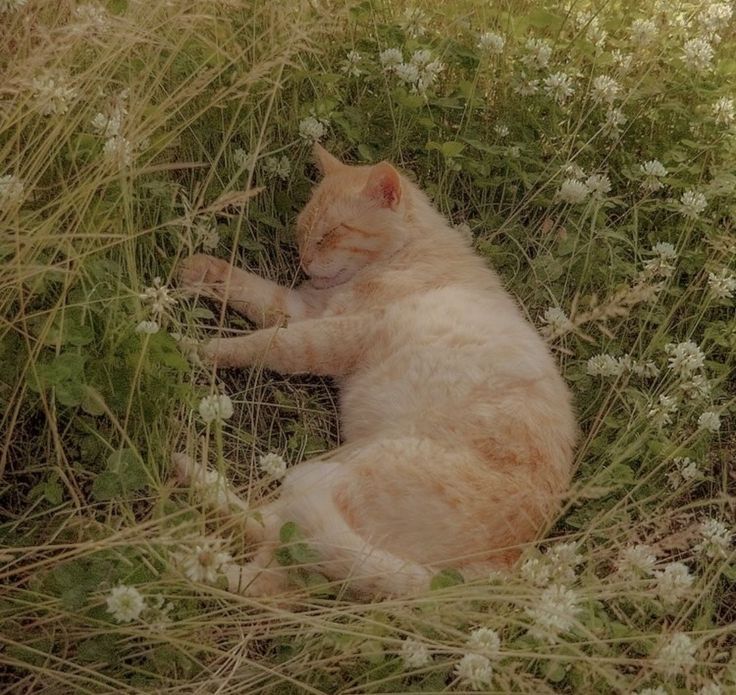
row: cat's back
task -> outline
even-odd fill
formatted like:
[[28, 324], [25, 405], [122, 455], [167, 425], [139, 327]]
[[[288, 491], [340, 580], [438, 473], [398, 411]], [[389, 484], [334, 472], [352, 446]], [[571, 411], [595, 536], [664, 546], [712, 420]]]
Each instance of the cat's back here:
[[[344, 428], [349, 438], [372, 435], [379, 429], [462, 432], [468, 422], [475, 422], [474, 428], [491, 426], [501, 409], [518, 410], [520, 398], [533, 399], [539, 408], [569, 407], [569, 394], [542, 339], [525, 319], [511, 296], [502, 288], [494, 273], [470, 254], [462, 251], [454, 258], [447, 253], [432, 266], [425, 263], [414, 268], [389, 268], [366, 288], [356, 288], [361, 302], [372, 309], [371, 339], [365, 345], [354, 374], [343, 381], [342, 395]], [[523, 383], [523, 395], [518, 389]]]

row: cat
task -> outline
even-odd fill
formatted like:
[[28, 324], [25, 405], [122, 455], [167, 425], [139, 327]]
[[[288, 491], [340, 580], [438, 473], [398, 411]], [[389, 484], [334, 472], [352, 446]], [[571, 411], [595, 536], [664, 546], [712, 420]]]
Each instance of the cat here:
[[[252, 562], [228, 569], [229, 589], [251, 595], [276, 594], [286, 589], [286, 573], [272, 558], [282, 524], [293, 520], [319, 556], [319, 569], [332, 580], [346, 580], [358, 595], [404, 595], [427, 589], [433, 575], [445, 568], [454, 568], [469, 580], [512, 566], [524, 544], [532, 541], [556, 514], [569, 485], [577, 427], [570, 394], [546, 346], [492, 271], [414, 183], [387, 162], [364, 166], [347, 166], [317, 144], [314, 156], [323, 177], [296, 221], [301, 266], [310, 280], [292, 290], [200, 253], [185, 260], [179, 274], [182, 286], [226, 302], [262, 328], [244, 336], [211, 340], [203, 349], [204, 356], [218, 366], [243, 367], [258, 365], [283, 373], [307, 373], [334, 377], [339, 385], [343, 444], [327, 455], [289, 467], [277, 499], [259, 508], [260, 519], [249, 518], [245, 531], [261, 544]], [[181, 453], [174, 458], [181, 477], [197, 485], [209, 472]], [[245, 508], [230, 488], [219, 505]]]

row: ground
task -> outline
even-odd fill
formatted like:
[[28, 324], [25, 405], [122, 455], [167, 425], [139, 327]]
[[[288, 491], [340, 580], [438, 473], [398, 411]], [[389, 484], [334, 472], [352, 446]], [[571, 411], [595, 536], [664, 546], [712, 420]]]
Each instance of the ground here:
[[[734, 23], [730, 3], [451, 2], [433, 3], [226, 0], [86, 3], [0, 0], [0, 430], [0, 624], [0, 682], [12, 693], [193, 692], [266, 693], [466, 692], [725, 693], [736, 689], [734, 498], [736, 306]], [[547, 340], [574, 391], [582, 431], [573, 490], [559, 518], [510, 574], [467, 584], [453, 571], [435, 577], [432, 589], [414, 599], [362, 602], [306, 567], [314, 555], [292, 524], [283, 528], [279, 561], [291, 567], [292, 599], [256, 601], [227, 592], [224, 573], [230, 561], [247, 553], [242, 512], [212, 513], [202, 495], [175, 483], [171, 454], [186, 449], [221, 472], [252, 502], [276, 491], [282, 470], [339, 442], [334, 390], [321, 379], [280, 377], [260, 370], [215, 373], [197, 360], [197, 343], [224, 326], [247, 331], [248, 323], [212, 304], [185, 296], [175, 285], [176, 263], [193, 252], [208, 252], [290, 285], [299, 279], [291, 230], [316, 174], [308, 153], [315, 140], [351, 163], [391, 161], [416, 180], [501, 277]]]

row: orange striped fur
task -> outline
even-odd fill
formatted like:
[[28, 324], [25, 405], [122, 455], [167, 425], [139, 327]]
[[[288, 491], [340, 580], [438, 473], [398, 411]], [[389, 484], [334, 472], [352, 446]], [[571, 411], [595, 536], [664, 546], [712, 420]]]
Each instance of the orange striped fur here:
[[317, 145], [316, 155], [324, 177], [296, 221], [301, 264], [310, 279], [295, 290], [284, 288], [212, 257], [199, 255], [186, 259], [181, 272], [182, 283], [230, 304], [262, 328], [243, 337], [212, 340], [204, 352], [216, 364], [245, 367], [258, 364], [280, 372], [330, 375], [340, 379], [343, 445], [327, 456], [289, 468], [278, 500], [262, 509], [267, 527], [256, 531], [263, 545], [253, 561], [231, 575], [231, 589], [260, 595], [284, 589], [284, 576], [270, 565], [279, 525], [295, 520], [320, 554], [321, 571], [336, 579], [347, 579], [362, 594], [402, 594], [424, 589], [434, 571], [453, 566], [472, 578], [509, 565], [554, 516], [569, 484], [576, 425], [569, 393], [546, 346], [494, 274], [438, 212], [420, 190], [385, 161], [375, 166], [346, 166]]

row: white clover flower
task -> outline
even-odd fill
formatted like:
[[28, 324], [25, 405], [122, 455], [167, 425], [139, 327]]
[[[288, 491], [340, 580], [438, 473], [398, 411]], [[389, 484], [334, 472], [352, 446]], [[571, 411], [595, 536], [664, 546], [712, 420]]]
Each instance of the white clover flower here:
[[684, 29], [691, 30], [693, 26], [692, 16], [687, 13], [680, 11], [672, 14], [671, 21], [673, 27], [680, 29]]
[[19, 10], [27, 4], [28, 0], [0, 0], [0, 13], [7, 13]]
[[607, 37], [607, 32], [600, 27], [598, 18], [588, 11], [581, 11], [576, 15], [575, 20], [577, 30], [586, 29], [586, 38], [598, 48], [603, 46]]
[[121, 168], [129, 167], [133, 160], [133, 147], [131, 143], [127, 138], [120, 136], [113, 136], [106, 141], [103, 148], [103, 153], [106, 160]]
[[286, 156], [281, 156], [280, 158], [274, 157], [268, 157], [264, 162], [264, 170], [267, 175], [278, 178], [282, 180], [287, 180], [291, 173], [291, 164], [289, 160]]
[[499, 138], [506, 138], [509, 134], [509, 128], [504, 124], [496, 124], [494, 127], [494, 131]]
[[586, 179], [585, 184], [591, 194], [594, 198], [601, 199], [605, 197], [611, 190], [611, 183], [609, 178], [607, 175], [597, 174], [592, 174]]
[[547, 67], [552, 54], [552, 48], [549, 42], [543, 39], [529, 38], [525, 45], [527, 53], [520, 61], [529, 68], [543, 69]]
[[652, 576], [656, 562], [656, 555], [654, 550], [651, 546], [644, 544], [637, 544], [632, 546], [628, 546], [622, 550], [617, 565], [617, 571], [624, 576], [632, 578], [642, 576]]
[[594, 100], [599, 102], [612, 103], [618, 97], [621, 88], [617, 81], [609, 76], [602, 75], [595, 78], [592, 85], [593, 89], [592, 94]]
[[648, 45], [653, 42], [657, 34], [657, 26], [652, 20], [646, 19], [635, 19], [630, 28], [630, 37], [633, 44], [637, 47], [643, 47]]
[[694, 642], [688, 635], [681, 633], [673, 633], [665, 643], [658, 647], [653, 656], [655, 668], [660, 671], [668, 675], [674, 676], [691, 667], [696, 664], [695, 653], [697, 648]]
[[711, 64], [714, 56], [714, 51], [710, 43], [705, 39], [701, 37], [697, 37], [686, 42], [683, 47], [682, 60], [688, 67], [699, 72], [705, 72], [712, 68]]
[[25, 186], [23, 180], [16, 176], [11, 174], [0, 176], [0, 210], [12, 208], [16, 207], [22, 203], [25, 195]]
[[733, 12], [731, 5], [728, 3], [713, 3], [706, 6], [698, 17], [698, 21], [705, 32], [709, 34], [714, 34], [726, 28], [731, 20]]
[[687, 190], [682, 195], [680, 199], [681, 207], [681, 212], [684, 216], [695, 219], [703, 212], [707, 206], [707, 202], [705, 196], [700, 192], [692, 190]]
[[210, 251], [215, 249], [218, 245], [220, 241], [220, 235], [216, 226], [209, 220], [199, 218], [193, 225], [192, 229], [194, 234], [195, 239], [194, 243], [195, 247], [200, 247]]
[[626, 74], [630, 70], [633, 60], [633, 56], [631, 53], [625, 54], [621, 51], [616, 49], [611, 52], [612, 61], [617, 67], [620, 73]]
[[255, 167], [257, 157], [253, 154], [247, 152], [241, 148], [236, 148], [233, 152], [233, 160], [238, 168], [249, 169]]
[[672, 262], [677, 256], [674, 246], [668, 242], [658, 242], [652, 247], [651, 252], [655, 257], [644, 262], [644, 269], [647, 274], [667, 278], [674, 272], [674, 266]]
[[736, 113], [733, 98], [721, 97], [715, 103], [712, 108], [712, 112], [715, 118], [716, 123], [722, 125], [731, 125], [736, 117]]
[[127, 108], [122, 103], [118, 103], [111, 111], [109, 116], [99, 112], [95, 116], [91, 122], [93, 129], [99, 134], [107, 138], [111, 138], [115, 136], [122, 136], [124, 121], [128, 114]]
[[668, 481], [672, 489], [676, 490], [682, 486], [700, 477], [700, 472], [696, 462], [687, 457], [678, 457], [673, 460], [674, 469], [667, 474]]
[[539, 79], [528, 79], [525, 73], [521, 73], [514, 87], [514, 92], [522, 96], [530, 96], [536, 94], [539, 90]]
[[568, 631], [575, 625], [576, 617], [582, 610], [579, 606], [578, 595], [572, 590], [560, 585], [553, 584], [541, 592], [533, 606], [526, 609], [526, 615], [535, 622], [528, 630], [531, 635], [539, 639], [545, 639], [551, 643], [557, 642], [560, 634]]
[[658, 376], [660, 373], [659, 367], [652, 361], [640, 362], [634, 360], [631, 364], [631, 369], [633, 373], [642, 378], [650, 378]]
[[176, 304], [176, 300], [169, 295], [169, 290], [167, 286], [163, 285], [160, 277], [155, 277], [153, 281], [153, 286], [147, 288], [139, 297], [144, 303], [150, 304], [150, 309], [155, 318], [159, 318], [167, 312], [169, 308]]
[[661, 428], [672, 423], [672, 416], [679, 410], [679, 404], [676, 398], [665, 394], [661, 394], [656, 405], [651, 406], [646, 416], [650, 418], [655, 426]]
[[653, 192], [660, 189], [664, 186], [659, 179], [667, 175], [667, 169], [657, 160], [649, 160], [640, 165], [641, 172], [646, 177], [642, 183], [642, 187], [646, 190]]
[[106, 30], [110, 25], [110, 17], [106, 9], [99, 4], [91, 3], [86, 3], [76, 7], [74, 11], [74, 16], [89, 29], [99, 32]]
[[552, 569], [546, 559], [535, 557], [530, 557], [523, 562], [520, 568], [520, 573], [523, 579], [531, 584], [539, 587], [543, 587], [547, 585], [551, 579]]
[[677, 387], [678, 391], [685, 397], [692, 400], [700, 400], [709, 399], [711, 392], [711, 385], [707, 378], [702, 374], [693, 374], [687, 379], [679, 383]]
[[75, 87], [70, 86], [67, 77], [63, 73], [50, 71], [32, 80], [33, 95], [40, 112], [44, 115], [61, 115], [68, 112], [70, 102], [77, 97], [78, 91]]
[[557, 197], [563, 202], [571, 204], [579, 204], [585, 201], [589, 193], [589, 190], [586, 184], [573, 178], [567, 178], [562, 183], [558, 192]]
[[419, 80], [417, 81], [416, 90], [422, 95], [436, 80], [439, 75], [445, 68], [444, 64], [437, 60], [435, 60], [424, 66], [425, 67], [421, 70]]
[[472, 631], [468, 639], [467, 645], [470, 650], [481, 653], [489, 658], [497, 658], [500, 652], [501, 642], [497, 632], [490, 628], [481, 627]]
[[726, 557], [731, 544], [732, 532], [725, 524], [718, 520], [710, 518], [700, 523], [698, 530], [702, 540], [695, 547], [696, 550], [713, 559]]
[[123, 585], [119, 585], [111, 590], [110, 595], [106, 598], [107, 607], [107, 611], [112, 614], [113, 618], [119, 622], [130, 622], [139, 618], [146, 606], [144, 598], [141, 594], [135, 587]]
[[657, 254], [661, 258], [665, 260], [671, 260], [676, 259], [677, 253], [674, 247], [671, 243], [667, 242], [657, 242], [652, 248], [652, 252]]
[[675, 604], [687, 596], [694, 582], [694, 576], [690, 574], [689, 568], [683, 562], [670, 562], [664, 566], [661, 570], [654, 573], [656, 581], [655, 590], [662, 602], [669, 605]]
[[206, 424], [216, 420], [226, 420], [233, 416], [234, 410], [231, 399], [225, 394], [216, 394], [208, 396], [202, 398], [198, 407], [198, 411], [202, 419]]
[[403, 63], [403, 56], [401, 51], [397, 48], [389, 48], [379, 52], [379, 60], [385, 71], [393, 71], [398, 65]]
[[712, 682], [704, 685], [697, 691], [696, 695], [722, 695], [723, 692], [721, 687], [717, 684]]
[[721, 426], [720, 415], [714, 411], [705, 411], [699, 416], [697, 424], [699, 429], [708, 431], [712, 433], [715, 433], [719, 431]]
[[495, 54], [497, 55], [502, 53], [505, 46], [506, 41], [505, 37], [493, 32], [485, 32], [479, 36], [478, 48], [491, 54]]
[[364, 72], [358, 67], [362, 60], [361, 54], [354, 50], [350, 50], [346, 55], [346, 59], [341, 69], [350, 76], [355, 77], [360, 76]]
[[563, 104], [575, 92], [574, 87], [570, 76], [563, 72], [557, 72], [546, 77], [543, 81], [543, 88], [547, 95], [555, 99], [558, 104]]
[[581, 179], [585, 178], [585, 172], [581, 166], [574, 162], [571, 162], [566, 164], [562, 167], [561, 172], [567, 177], [577, 179]]
[[626, 123], [628, 119], [620, 108], [609, 108], [606, 113], [606, 118], [602, 126], [602, 132], [610, 138], [617, 138], [621, 133], [621, 127]]
[[545, 556], [550, 566], [552, 579], [558, 583], [570, 583], [576, 580], [576, 569], [583, 561], [583, 556], [579, 553], [577, 544], [573, 542], [566, 542], [564, 543], [557, 543], [548, 549]]
[[[727, 269], [723, 268], [719, 273], [708, 273], [708, 285], [713, 295], [720, 299], [727, 299], [732, 297], [736, 291], [736, 276], [729, 272]], [[0, 193], [0, 198], [2, 197]]]
[[665, 351], [669, 356], [668, 363], [669, 367], [677, 376], [686, 377], [690, 375], [695, 371], [703, 367], [705, 360], [705, 355], [696, 343], [692, 341], [685, 341], [677, 344], [671, 343], [665, 345]]
[[410, 37], [415, 38], [423, 36], [426, 32], [426, 28], [425, 24], [427, 20], [426, 14], [419, 8], [410, 7], [405, 9], [402, 17], [398, 23]]
[[135, 332], [141, 334], [153, 334], [157, 333], [160, 329], [158, 322], [151, 320], [143, 320], [136, 325]]
[[276, 479], [280, 479], [284, 477], [287, 469], [287, 464], [283, 457], [274, 453], [269, 453], [260, 457], [259, 466], [262, 472]]
[[222, 544], [220, 540], [201, 539], [186, 551], [178, 554], [176, 558], [184, 573], [191, 581], [210, 584], [215, 584], [218, 578], [232, 562], [232, 558], [230, 554], [222, 550]]
[[423, 67], [430, 63], [433, 59], [433, 55], [431, 50], [427, 49], [419, 49], [414, 52], [411, 57], [410, 62], [414, 64], [419, 68]]
[[493, 673], [493, 668], [489, 659], [483, 655], [469, 653], [465, 655], [455, 667], [455, 673], [459, 679], [472, 690], [478, 691], [487, 689], [491, 684]]
[[415, 85], [418, 81], [420, 77], [420, 72], [418, 67], [413, 63], [401, 63], [395, 67], [395, 73], [398, 79], [410, 85]]
[[323, 121], [313, 116], [309, 116], [300, 121], [298, 128], [300, 137], [304, 140], [311, 143], [318, 143], [326, 134], [326, 127]]
[[[231, 505], [231, 497], [229, 493], [229, 486], [223, 474], [204, 465], [200, 465], [195, 467], [190, 477], [190, 484], [201, 496], [205, 500], [217, 508], [226, 509]], [[237, 500], [237, 506], [244, 510], [248, 508], [248, 503], [243, 500]]]
[[560, 307], [548, 307], [541, 318], [547, 329], [548, 333], [555, 335], [565, 333], [572, 329], [573, 325], [566, 313]]
[[406, 639], [402, 642], [401, 649], [401, 656], [407, 667], [414, 668], [420, 668], [429, 664], [432, 660], [426, 645], [413, 639]]
[[618, 358], [608, 354], [598, 354], [588, 359], [586, 366], [586, 373], [591, 376], [595, 376], [608, 377], [621, 375], [625, 369], [625, 363]]

